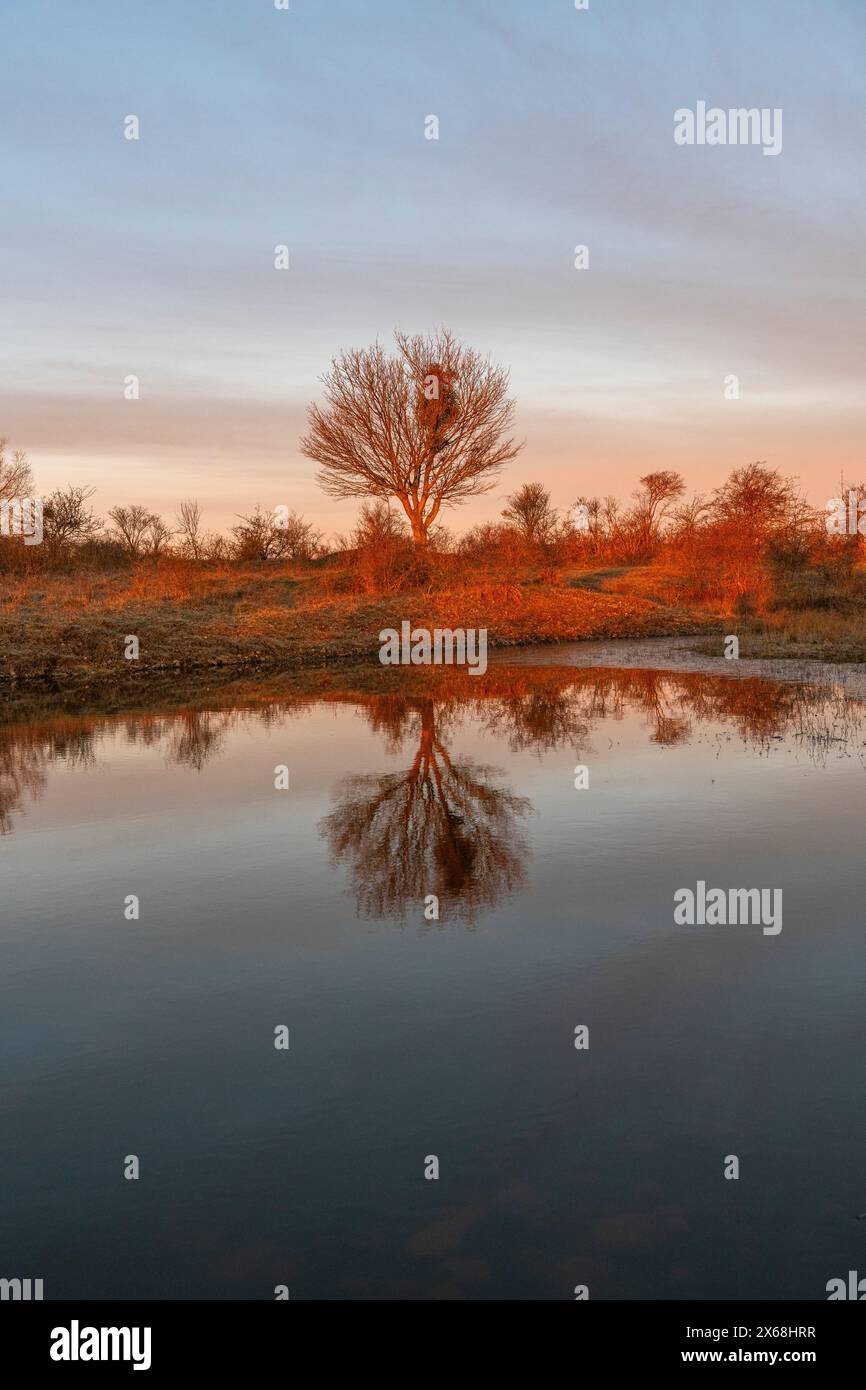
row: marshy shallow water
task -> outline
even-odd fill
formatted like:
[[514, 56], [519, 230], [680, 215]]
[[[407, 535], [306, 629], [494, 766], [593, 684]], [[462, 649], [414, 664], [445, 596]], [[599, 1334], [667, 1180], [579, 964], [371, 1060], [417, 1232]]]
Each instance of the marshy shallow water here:
[[[648, 644], [554, 649], [498, 657], [482, 679], [451, 672], [330, 673], [311, 694], [287, 680], [239, 686], [164, 712], [45, 717], [0, 730], [3, 1075], [0, 1084], [0, 1275], [44, 1278], [46, 1298], [269, 1297], [283, 1283], [294, 1298], [570, 1298], [579, 1283], [595, 1298], [826, 1298], [825, 1283], [866, 1261], [863, 1125], [866, 713], [855, 672], [730, 673], [719, 663], [653, 659]], [[676, 926], [673, 893], [697, 883], [782, 889], [784, 930], [766, 936], [759, 926]], [[140, 1157], [140, 1180], [123, 1179], [128, 1154]], [[739, 1156], [740, 1180], [724, 1180], [725, 1157]], [[426, 1156], [439, 1157], [439, 1181], [424, 1180]], [[290, 1028], [290, 1050], [274, 1049], [277, 1026]], [[274, 789], [277, 766], [289, 767], [289, 790]], [[577, 1026], [589, 1027], [589, 1050], [574, 1049]], [[588, 768], [589, 789], [575, 789], [575, 766]], [[130, 894], [141, 902], [137, 921], [123, 912]]]

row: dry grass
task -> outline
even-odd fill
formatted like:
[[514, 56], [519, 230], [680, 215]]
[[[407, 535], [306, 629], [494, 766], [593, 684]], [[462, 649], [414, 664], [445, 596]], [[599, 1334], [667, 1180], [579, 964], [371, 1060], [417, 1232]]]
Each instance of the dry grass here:
[[[742, 656], [800, 657], [838, 661], [866, 661], [866, 611], [855, 584], [846, 597], [829, 588], [810, 594], [808, 607], [788, 602], [763, 613], [734, 615], [685, 601], [682, 576], [661, 564], [628, 568], [569, 569], [527, 565], [518, 571], [470, 568], [451, 557], [440, 557], [432, 571], [411, 577], [414, 587], [395, 592], [376, 592], [352, 564], [199, 565], [173, 557], [114, 572], [0, 577], [0, 685], [138, 680], [146, 674], [267, 668], [278, 670], [376, 658], [382, 628], [398, 628], [404, 619], [427, 628], [487, 628], [490, 646], [728, 632], [739, 633]], [[139, 637], [140, 661], [124, 660], [124, 640], [129, 633]]]
[[[718, 603], [701, 608], [708, 615], [715, 615], [725, 630], [740, 637], [740, 656], [753, 658], [822, 660], [832, 662], [866, 662], [866, 580], [862, 568], [856, 568], [841, 581], [816, 569], [766, 579], [767, 596], [755, 611], [737, 609], [737, 605]], [[604, 585], [612, 592], [636, 596], [660, 605], [687, 605], [688, 581], [675, 569], [659, 563], [618, 573]]]
[[840, 613], [830, 611], [781, 609], [746, 625], [740, 646], [740, 655], [748, 657], [809, 659], [836, 662], [866, 662], [866, 612]]
[[[501, 577], [454, 573], [438, 587], [386, 595], [339, 591], [332, 571], [317, 566], [200, 566], [172, 559], [112, 574], [40, 575], [37, 583], [5, 578], [0, 589], [0, 679], [6, 682], [127, 676], [134, 665], [136, 672], [319, 664], [334, 659], [368, 659], [378, 654], [380, 629], [399, 626], [404, 619], [425, 627], [487, 628], [490, 646], [703, 632], [708, 620], [687, 611], [665, 607], [640, 596], [606, 592], [580, 575]], [[124, 660], [124, 638], [131, 633], [140, 639], [139, 663]]]

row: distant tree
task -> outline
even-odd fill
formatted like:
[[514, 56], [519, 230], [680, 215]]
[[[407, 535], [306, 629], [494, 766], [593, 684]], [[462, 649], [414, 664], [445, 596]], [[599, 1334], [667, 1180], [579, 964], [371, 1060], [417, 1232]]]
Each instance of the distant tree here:
[[168, 525], [156, 514], [152, 514], [143, 539], [143, 546], [145, 554], [152, 558], [156, 558], [167, 550], [174, 533]]
[[525, 541], [531, 544], [543, 544], [550, 539], [557, 523], [557, 512], [550, 506], [550, 494], [541, 482], [528, 482], [507, 498], [507, 505], [501, 515], [518, 531]]
[[95, 488], [70, 484], [63, 488], [56, 489], [44, 500], [43, 515], [44, 534], [47, 542], [59, 548], [67, 545], [80, 543], [94, 538], [101, 529], [101, 522], [94, 514], [88, 503], [95, 492]]
[[281, 510], [276, 514], [274, 523], [277, 534], [277, 558], [293, 560], [311, 560], [321, 553], [323, 546], [323, 533], [316, 528], [295, 511], [285, 512]]
[[709, 505], [706, 499], [701, 495], [697, 495], [685, 503], [681, 503], [671, 512], [671, 525], [670, 532], [673, 540], [678, 540], [694, 536], [706, 521], [708, 514]]
[[785, 478], [761, 461], [733, 470], [724, 484], [713, 492], [710, 502], [710, 515], [713, 522], [736, 523], [743, 530], [759, 536], [766, 536], [779, 531], [795, 532], [804, 526], [813, 524], [814, 512], [799, 492], [795, 478]]
[[227, 538], [218, 533], [207, 532], [204, 536], [202, 542], [202, 553], [205, 560], [214, 563], [222, 563], [231, 558], [231, 546]]
[[509, 435], [515, 406], [508, 395], [508, 374], [443, 329], [434, 335], [412, 337], [395, 332], [396, 354], [390, 355], [380, 346], [340, 353], [323, 379], [326, 405], [309, 408], [309, 431], [300, 443], [304, 453], [320, 465], [319, 482], [326, 494], [336, 498], [357, 497], [396, 498], [407, 516], [416, 546], [426, 546], [432, 525], [443, 506], [455, 505], [492, 488], [497, 472], [522, 448]]
[[598, 513], [598, 522], [599, 530], [603, 539], [603, 545], [598, 548], [605, 550], [612, 558], [621, 556], [624, 548], [624, 524], [621, 514], [621, 504], [618, 498], [609, 494], [604, 497], [601, 501]]
[[234, 556], [237, 560], [258, 562], [276, 558], [273, 514], [265, 511], [258, 504], [251, 515], [239, 517], [239, 523], [230, 529], [234, 538], [233, 551]]
[[600, 498], [580, 495], [562, 518], [561, 529], [562, 538], [572, 547], [576, 542], [582, 551], [596, 552], [602, 543], [601, 515], [601, 503]]
[[283, 559], [298, 560], [314, 558], [321, 548], [322, 536], [312, 525], [295, 512], [267, 512], [258, 504], [251, 515], [239, 517], [239, 524], [232, 528], [234, 557], [246, 561], [260, 562]]
[[7, 442], [5, 438], [0, 438], [0, 501], [33, 496], [33, 480], [31, 470], [25, 452], [17, 449], [11, 453], [7, 453]]
[[721, 610], [743, 616], [764, 611], [773, 600], [779, 576], [807, 566], [810, 537], [816, 534], [816, 514], [799, 492], [795, 479], [785, 478], [761, 461], [737, 469], [706, 499], [698, 498], [674, 512], [668, 534], [668, 566], [681, 577], [683, 594], [694, 601], [718, 605]]
[[373, 502], [363, 504], [350, 542], [352, 547], [358, 549], [408, 541], [408, 531], [405, 523], [398, 514], [394, 513], [385, 501], [378, 499]]
[[[842, 474], [833, 512], [826, 510], [822, 513], [823, 529], [836, 539], [843, 539], [853, 555], [866, 549], [866, 482], [847, 482]], [[827, 524], [827, 517], [832, 515], [836, 530], [828, 531]], [[841, 515], [837, 504], [841, 502]]]
[[662, 523], [669, 514], [674, 502], [685, 492], [686, 484], [681, 475], [673, 470], [660, 470], [643, 476], [640, 480], [641, 488], [634, 495], [635, 500], [631, 515], [631, 522], [636, 533], [637, 544], [644, 553], [651, 551], [659, 539]]
[[200, 560], [204, 552], [204, 540], [201, 530], [201, 507], [196, 499], [185, 499], [181, 501], [176, 521], [175, 533], [179, 538], [179, 545], [181, 553], [194, 560]]
[[138, 557], [146, 551], [148, 543], [148, 534], [154, 522], [160, 519], [145, 507], [138, 504], [127, 506], [116, 506], [107, 513], [114, 527], [112, 538], [119, 542], [131, 556]]

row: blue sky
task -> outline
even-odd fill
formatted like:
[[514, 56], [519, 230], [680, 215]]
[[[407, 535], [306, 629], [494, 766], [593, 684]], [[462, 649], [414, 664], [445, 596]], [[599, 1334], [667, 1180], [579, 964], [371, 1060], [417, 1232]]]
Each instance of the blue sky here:
[[[832, 495], [839, 472], [864, 475], [863, 292], [866, 5], [862, 0], [593, 0], [583, 13], [569, 0], [402, 0], [293, 0], [287, 13], [268, 0], [80, 0], [5, 1], [0, 9], [3, 198], [0, 432], [30, 454], [42, 491], [70, 478], [95, 484], [99, 508], [135, 499], [170, 514], [182, 496], [198, 495], [213, 527], [254, 502], [295, 505], [329, 530], [347, 526], [355, 508], [323, 498], [298, 447], [305, 410], [334, 351], [445, 323], [510, 368], [525, 450], [492, 495], [449, 517], [459, 527], [498, 510], [505, 492], [526, 476], [546, 479], [559, 506], [586, 492], [626, 493], [650, 466], [679, 466], [694, 488], [713, 486], [731, 467], [760, 458], [803, 479], [815, 501]], [[784, 151], [775, 159], [753, 147], [685, 148], [673, 144], [673, 111], [696, 104], [783, 108]], [[290, 246], [291, 270], [273, 270], [275, 244]], [[141, 400], [123, 400], [123, 378], [139, 375]], [[590, 270], [574, 270], [573, 246], [590, 246]], [[725, 375], [740, 376], [740, 400], [724, 400]], [[140, 141], [122, 138], [127, 114], [140, 117]], [[426, 115], [439, 116], [440, 140], [424, 140]]]

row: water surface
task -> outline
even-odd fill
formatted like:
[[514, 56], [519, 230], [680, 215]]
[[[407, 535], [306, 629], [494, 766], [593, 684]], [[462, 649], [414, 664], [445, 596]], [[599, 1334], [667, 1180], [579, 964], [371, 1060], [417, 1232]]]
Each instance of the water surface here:
[[[595, 1298], [824, 1298], [826, 1281], [866, 1262], [863, 1126], [866, 708], [829, 673], [806, 681], [702, 669], [570, 664], [562, 651], [495, 663], [483, 679], [443, 672], [330, 673], [311, 694], [290, 681], [241, 686], [164, 711], [107, 716], [76, 713], [6, 726], [0, 735], [2, 1082], [0, 1086], [0, 1275], [44, 1278], [46, 1297], [269, 1297], [283, 1283], [295, 1298], [570, 1298], [579, 1283]], [[713, 885], [782, 888], [784, 928], [675, 926], [672, 894], [700, 878]], [[290, 1028], [289, 1052], [274, 1050], [274, 1028]], [[123, 1179], [128, 1154], [140, 1157], [140, 1180]], [[729, 1154], [740, 1157], [740, 1180], [722, 1176]], [[579, 1024], [591, 1030], [587, 1052], [572, 1045]], [[439, 1157], [439, 1181], [424, 1180], [427, 1156]], [[588, 768], [589, 790], [574, 789], [576, 765]], [[274, 789], [278, 766], [289, 767], [289, 790]], [[123, 915], [131, 894], [141, 899], [138, 921]]]

